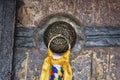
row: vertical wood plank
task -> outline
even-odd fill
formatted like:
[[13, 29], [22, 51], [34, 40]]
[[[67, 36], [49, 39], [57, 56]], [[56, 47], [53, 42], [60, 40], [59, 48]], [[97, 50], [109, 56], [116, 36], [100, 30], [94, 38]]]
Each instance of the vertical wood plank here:
[[93, 57], [92, 61], [91, 72], [92, 73], [91, 76], [91, 80], [110, 80], [108, 75], [109, 67], [109, 59], [108, 48], [94, 48], [93, 50], [92, 59]]
[[14, 51], [14, 56], [13, 71], [14, 69], [13, 74], [14, 72], [12, 80], [38, 80], [40, 79], [41, 69], [42, 71], [42, 66], [44, 59], [43, 61], [44, 57], [39, 53], [39, 50], [34, 48], [28, 48], [30, 49], [26, 48], [15, 48]]
[[113, 48], [109, 48], [110, 58], [110, 68], [109, 72], [110, 78], [112, 80], [120, 80], [120, 56], [119, 51], [120, 53], [120, 47], [111, 47]]
[[[0, 27], [2, 29], [0, 35], [1, 35], [0, 40], [1, 41], [0, 46], [0, 80], [11, 80], [11, 76], [12, 74], [11, 69], [12, 71], [12, 66], [13, 50], [13, 41], [14, 37], [13, 39], [14, 33], [15, 17], [15, 0], [1, 0], [0, 2], [2, 2], [3, 8], [3, 9], [0, 9], [1, 10], [2, 10], [1, 13], [2, 15], [3, 13], [2, 17], [0, 17], [2, 21], [2, 23], [0, 23], [1, 24]], [[2, 8], [1, 5], [0, 7]]]
[[73, 80], [91, 80], [91, 62], [92, 62], [91, 58], [92, 50], [90, 49], [85, 49], [81, 51], [80, 55], [73, 60], [71, 61], [73, 72]]
[[5, 1], [1, 0], [0, 1], [0, 44], [1, 42], [1, 34], [2, 30], [3, 26], [2, 28], [3, 24], [3, 2]]
[[119, 64], [120, 60], [120, 56], [119, 53], [120, 47], [107, 47], [105, 48], [94, 48], [93, 51], [93, 57], [91, 69], [92, 74], [91, 77], [92, 77], [91, 80], [119, 80], [120, 78], [119, 74], [120, 76], [120, 62]]

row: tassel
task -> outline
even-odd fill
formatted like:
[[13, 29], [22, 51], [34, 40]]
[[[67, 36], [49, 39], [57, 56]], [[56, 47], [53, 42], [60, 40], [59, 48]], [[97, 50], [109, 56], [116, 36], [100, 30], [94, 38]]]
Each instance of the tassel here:
[[[69, 49], [58, 59], [53, 58], [53, 53], [49, 47], [50, 44], [48, 46], [48, 55], [45, 59], [42, 67], [42, 72], [41, 73], [40, 80], [72, 80], [72, 70], [69, 62], [70, 60], [70, 46], [69, 44]], [[59, 35], [56, 37], [60, 36], [62, 35]], [[51, 43], [52, 39], [51, 41], [49, 43]], [[54, 38], [56, 38], [55, 36]]]

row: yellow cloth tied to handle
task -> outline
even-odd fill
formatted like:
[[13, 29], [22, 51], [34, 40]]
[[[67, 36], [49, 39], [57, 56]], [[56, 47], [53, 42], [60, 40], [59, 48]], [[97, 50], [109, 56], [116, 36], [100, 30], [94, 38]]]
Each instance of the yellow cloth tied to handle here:
[[[72, 80], [72, 70], [69, 62], [70, 60], [70, 43], [69, 45], [69, 49], [58, 59], [53, 58], [53, 54], [54, 55], [50, 48], [49, 47], [52, 40], [57, 37], [64, 37], [60, 35], [55, 36], [53, 39], [52, 38], [48, 45], [48, 55], [45, 59], [42, 67], [42, 72], [41, 73], [40, 80], [50, 80], [51, 72], [52, 65], [56, 64], [61, 66], [63, 68], [64, 74], [64, 78], [63, 76], [64, 80]], [[67, 42], [68, 43], [69, 43], [67, 39], [66, 38]]]

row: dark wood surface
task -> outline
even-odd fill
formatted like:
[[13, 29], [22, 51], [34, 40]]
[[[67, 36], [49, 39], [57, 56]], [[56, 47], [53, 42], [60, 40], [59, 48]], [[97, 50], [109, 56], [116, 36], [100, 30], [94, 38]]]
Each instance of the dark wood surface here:
[[[101, 27], [95, 27], [91, 26], [93, 27], [86, 27], [84, 28], [85, 38], [85, 47], [119, 47], [120, 45], [120, 27], [103, 27], [105, 26]], [[35, 34], [37, 34], [36, 32], [37, 28], [33, 28], [21, 27], [16, 27], [15, 34], [15, 47], [20, 47], [35, 48], [33, 47], [39, 48], [33, 43], [37, 43], [36, 42], [35, 38], [36, 40]]]
[[14, 46], [17, 47], [26, 47], [30, 48], [35, 47], [35, 43], [34, 45], [35, 42], [34, 37], [35, 39], [34, 35], [35, 37], [34, 33], [35, 35], [35, 28], [30, 28], [20, 27], [16, 27], [15, 31], [15, 35], [14, 39], [15, 37]]
[[85, 27], [85, 34], [86, 40], [85, 38], [86, 42], [85, 43], [86, 47], [116, 47], [120, 46], [120, 27], [106, 27], [102, 26], [104, 27]]
[[15, 0], [0, 0], [0, 80], [11, 80], [12, 72], [12, 68], [13, 52], [13, 46], [14, 42], [13, 44], [14, 40], [13, 42], [14, 38], [14, 33], [15, 17]]

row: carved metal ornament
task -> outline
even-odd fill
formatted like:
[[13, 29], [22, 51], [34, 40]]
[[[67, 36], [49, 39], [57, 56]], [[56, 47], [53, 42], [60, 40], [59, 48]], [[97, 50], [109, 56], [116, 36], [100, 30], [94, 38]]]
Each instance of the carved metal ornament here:
[[[50, 40], [52, 37], [58, 35], [56, 34], [60, 34], [67, 38], [69, 40], [71, 47], [71, 59], [73, 59], [78, 56], [78, 53], [79, 55], [81, 49], [85, 42], [84, 32], [83, 28], [78, 20], [73, 17], [73, 16], [66, 14], [54, 14], [56, 15], [51, 15], [42, 20], [39, 25], [37, 29], [36, 27], [35, 33], [35, 37], [34, 38], [35, 42], [35, 46], [37, 46], [41, 53], [43, 53], [44, 56], [47, 56], [47, 52], [48, 44]], [[68, 49], [68, 46], [66, 40], [62, 37], [58, 37], [56, 38], [51, 42], [50, 46], [51, 50], [55, 52], [55, 53], [59, 53], [60, 54], [64, 52]]]
[[[58, 22], [55, 22], [49, 25], [47, 28], [44, 33], [44, 41], [47, 47], [49, 42], [54, 36], [55, 36], [59, 34], [60, 34], [67, 38], [68, 39], [72, 49], [75, 44], [76, 40], [76, 33], [74, 29], [71, 25], [66, 22], [60, 21], [56, 21]], [[63, 53], [67, 51], [68, 49], [68, 45], [66, 40], [62, 37], [58, 37], [56, 38], [51, 42], [50, 47], [53, 52], [58, 53]]]

